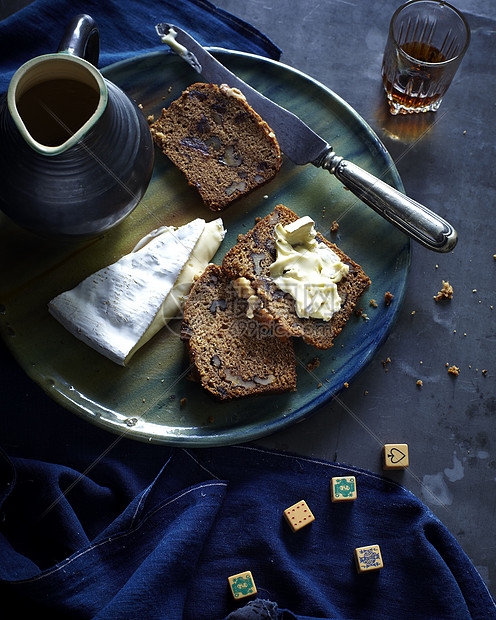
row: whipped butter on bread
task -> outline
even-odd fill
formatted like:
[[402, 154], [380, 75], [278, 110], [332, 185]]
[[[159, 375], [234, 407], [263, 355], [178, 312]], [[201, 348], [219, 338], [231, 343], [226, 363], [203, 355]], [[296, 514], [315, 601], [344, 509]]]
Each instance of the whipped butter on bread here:
[[314, 221], [306, 215], [285, 226], [279, 223], [275, 227], [277, 258], [269, 267], [270, 275], [276, 285], [294, 298], [297, 315], [301, 318], [313, 318], [329, 321], [340, 308], [342, 303], [336, 285], [349, 271], [349, 266], [343, 262], [326, 244], [317, 242]]

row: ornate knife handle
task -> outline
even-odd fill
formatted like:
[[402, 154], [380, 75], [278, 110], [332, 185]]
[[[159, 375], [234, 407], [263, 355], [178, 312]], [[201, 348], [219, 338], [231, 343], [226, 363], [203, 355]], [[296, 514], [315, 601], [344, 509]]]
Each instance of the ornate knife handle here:
[[454, 228], [445, 220], [425, 207], [356, 165], [338, 156], [330, 149], [319, 165], [330, 172], [359, 198], [383, 217], [425, 247], [438, 252], [449, 252], [454, 248], [457, 242], [457, 234]]

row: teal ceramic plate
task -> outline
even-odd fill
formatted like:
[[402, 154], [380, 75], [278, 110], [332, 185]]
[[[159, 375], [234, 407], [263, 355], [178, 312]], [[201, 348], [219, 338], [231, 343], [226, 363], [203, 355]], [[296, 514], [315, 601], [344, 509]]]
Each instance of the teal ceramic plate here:
[[[75, 246], [66, 246], [34, 238], [0, 216], [0, 259], [3, 265], [11, 265], [0, 283], [0, 324], [2, 336], [28, 375], [70, 411], [107, 430], [139, 440], [172, 445], [209, 446], [232, 444], [256, 439], [303, 419], [341, 390], [370, 361], [391, 330], [403, 300], [410, 262], [410, 240], [354, 197], [329, 172], [310, 166], [297, 167], [285, 158], [277, 178], [221, 213], [228, 233], [213, 262], [219, 263], [238, 237], [253, 226], [256, 217], [267, 215], [280, 202], [301, 215], [311, 215], [320, 231], [361, 264], [373, 283], [359, 304], [368, 318], [353, 316], [331, 349], [323, 352], [297, 342], [298, 390], [289, 394], [248, 398], [220, 405], [188, 378], [189, 366], [186, 348], [179, 338], [180, 321], [174, 321], [134, 356], [128, 368], [119, 367], [73, 337], [50, 316], [46, 307], [50, 299], [131, 250], [141, 237], [161, 225], [180, 225], [196, 217], [216, 218], [202, 205], [195, 190], [187, 185], [182, 174], [156, 149], [154, 174], [149, 189], [137, 209], [119, 226], [103, 237]], [[220, 60], [244, 79], [278, 103], [290, 109], [333, 145], [336, 152], [403, 190], [401, 181], [391, 158], [374, 133], [353, 109], [322, 84], [284, 65], [255, 56], [223, 50], [213, 50]], [[179, 96], [184, 88], [200, 79], [182, 60], [165, 51], [137, 57], [108, 67], [102, 72], [142, 105], [144, 114], [159, 116], [161, 109]], [[393, 303], [386, 307], [383, 295], [388, 291], [394, 295]], [[317, 356], [321, 363], [311, 370], [306, 367]], [[333, 220], [339, 223], [338, 233], [329, 233]], [[377, 308], [369, 304], [376, 299]]]

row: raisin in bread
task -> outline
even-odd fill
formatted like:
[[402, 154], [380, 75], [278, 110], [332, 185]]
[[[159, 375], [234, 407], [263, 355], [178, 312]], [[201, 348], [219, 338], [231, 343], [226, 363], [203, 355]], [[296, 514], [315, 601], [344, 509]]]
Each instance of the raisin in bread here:
[[192, 376], [199, 381], [206, 390], [220, 400], [228, 400], [243, 396], [291, 391], [296, 389], [296, 363], [291, 339], [279, 338], [258, 323], [247, 318], [247, 302], [239, 298], [231, 282], [220, 266], [209, 265], [193, 286], [185, 305], [181, 335], [186, 344], [193, 369]]
[[294, 299], [275, 285], [270, 276], [269, 267], [276, 258], [276, 249], [274, 227], [279, 222], [284, 226], [299, 218], [291, 209], [279, 204], [274, 211], [259, 221], [255, 227], [238, 240], [237, 244], [225, 254], [222, 266], [230, 279], [246, 278], [258, 298], [258, 307], [254, 312], [255, 319], [263, 323], [276, 324], [279, 331], [293, 337], [301, 337], [307, 343], [321, 349], [331, 348], [334, 340], [346, 324], [359, 298], [370, 284], [370, 280], [361, 267], [334, 244], [325, 239], [321, 234], [317, 233], [317, 241], [325, 243], [349, 268], [349, 272], [337, 285], [338, 294], [342, 300], [340, 309], [327, 321], [311, 318], [300, 318], [296, 312]]
[[261, 186], [273, 178], [281, 166], [281, 153], [273, 132], [257, 113], [249, 106], [241, 92], [224, 85], [219, 86], [205, 83], [195, 83], [185, 90], [179, 99], [173, 102], [150, 127], [155, 142], [170, 159], [185, 175], [189, 184], [197, 188], [205, 205], [213, 211], [223, 210], [236, 199]]

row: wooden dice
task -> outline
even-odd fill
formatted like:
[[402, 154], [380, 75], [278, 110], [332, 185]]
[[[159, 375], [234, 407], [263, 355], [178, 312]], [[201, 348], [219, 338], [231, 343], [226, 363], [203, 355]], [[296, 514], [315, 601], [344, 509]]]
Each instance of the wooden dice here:
[[408, 444], [385, 444], [383, 448], [383, 470], [393, 470], [404, 469], [409, 466]]
[[284, 516], [294, 533], [310, 523], [315, 520], [315, 519], [310, 509], [304, 500], [302, 500], [292, 506], [291, 506], [284, 511]]
[[229, 585], [233, 596], [236, 600], [251, 596], [257, 593], [257, 591], [252, 574], [249, 570], [229, 577], [228, 578]]
[[331, 502], [343, 502], [354, 501], [357, 497], [357, 493], [356, 480], [354, 476], [341, 476], [337, 477], [333, 477], [330, 484], [331, 492]]
[[370, 546], [360, 547], [355, 549], [355, 560], [358, 573], [363, 573], [377, 570], [383, 568], [383, 564], [382, 557], [379, 545], [375, 544]]

